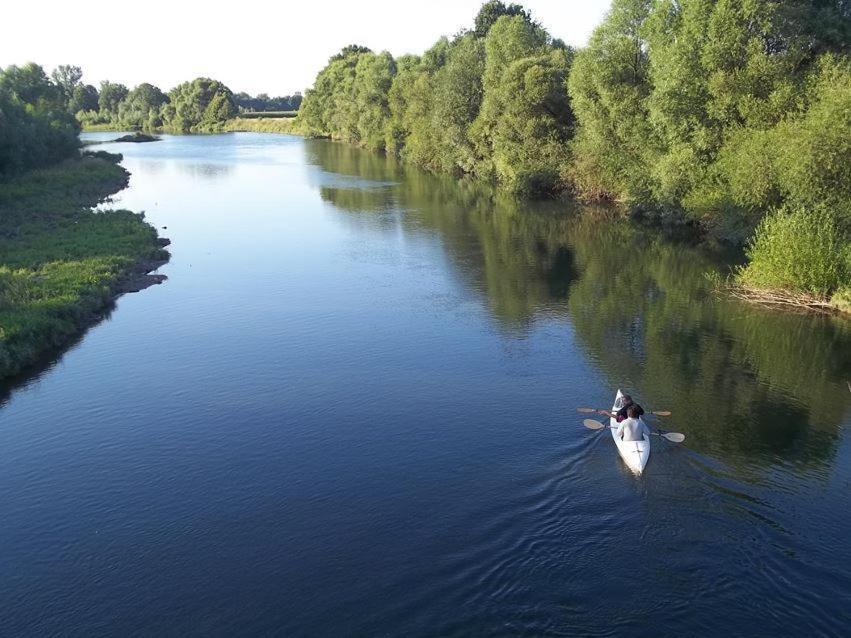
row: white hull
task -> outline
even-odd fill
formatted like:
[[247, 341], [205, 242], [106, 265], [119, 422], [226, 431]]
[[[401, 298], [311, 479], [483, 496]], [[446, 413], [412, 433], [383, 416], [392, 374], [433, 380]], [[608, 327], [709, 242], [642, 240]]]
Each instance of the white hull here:
[[[635, 473], [640, 475], [646, 465], [650, 455], [650, 442], [649, 437], [645, 434], [642, 441], [636, 441], [626, 442], [622, 440], [616, 435], [618, 424], [617, 420], [613, 416], [610, 420], [610, 430], [619, 454], [628, 467]], [[611, 412], [616, 412], [623, 406], [623, 395], [620, 389], [618, 389], [613, 407]]]

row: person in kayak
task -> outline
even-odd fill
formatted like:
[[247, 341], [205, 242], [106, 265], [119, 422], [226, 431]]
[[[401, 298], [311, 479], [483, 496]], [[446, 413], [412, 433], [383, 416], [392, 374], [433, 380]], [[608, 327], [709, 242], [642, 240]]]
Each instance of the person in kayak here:
[[628, 417], [627, 412], [630, 406], [635, 406], [637, 410], [637, 417], [639, 417], [645, 413], [642, 407], [633, 401], [630, 395], [624, 395], [623, 398], [622, 407], [616, 412], [611, 412], [604, 410], [598, 410], [598, 413], [615, 418], [618, 423], [622, 422]]
[[616, 436], [624, 441], [642, 441], [645, 434], [649, 437], [650, 432], [649, 429], [643, 421], [639, 419], [639, 406], [632, 404], [627, 407], [626, 412], [627, 418], [620, 423], [616, 432]]

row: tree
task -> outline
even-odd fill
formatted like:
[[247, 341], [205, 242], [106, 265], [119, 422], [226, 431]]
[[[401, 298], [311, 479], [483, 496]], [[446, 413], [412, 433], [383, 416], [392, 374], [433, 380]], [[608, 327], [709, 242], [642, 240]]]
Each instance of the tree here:
[[78, 84], [74, 89], [72, 97], [70, 111], [74, 113], [81, 111], [96, 111], [99, 107], [99, 92], [93, 85]]
[[617, 199], [628, 203], [646, 201], [650, 198], [647, 170], [648, 163], [658, 146], [644, 103], [650, 89], [647, 43], [640, 32], [650, 10], [649, 0], [615, 0], [606, 19], [593, 31], [588, 46], [577, 53], [568, 81], [569, 92], [578, 124], [572, 145], [574, 158], [571, 177], [579, 193], [587, 197]]
[[120, 102], [118, 109], [118, 118], [121, 123], [132, 128], [151, 128], [161, 125], [160, 110], [163, 104], [168, 101], [167, 96], [157, 87], [148, 83], [142, 83], [129, 92], [124, 100]]
[[62, 92], [47, 76], [41, 66], [30, 63], [22, 67], [12, 66], [0, 70], [0, 174], [9, 174], [54, 163], [76, 153], [79, 143], [77, 137], [79, 126], [76, 120], [68, 111]]
[[566, 79], [570, 64], [567, 53], [562, 49], [555, 49], [516, 60], [503, 73], [497, 90], [500, 95], [498, 99], [504, 106], [492, 129], [493, 165], [497, 179], [518, 194], [526, 196], [552, 195], [563, 188], [563, 176], [567, 170], [569, 157], [568, 144], [572, 130], [573, 117], [566, 89]]
[[190, 82], [186, 82], [172, 89], [168, 95], [168, 102], [163, 105], [162, 112], [163, 125], [167, 128], [180, 132], [208, 132], [219, 130], [226, 120], [236, 116], [238, 112], [231, 90], [221, 82], [207, 78], [198, 78]]
[[539, 27], [530, 23], [524, 16], [501, 16], [489, 31], [485, 41], [485, 63], [482, 81], [483, 97], [480, 111], [469, 132], [477, 154], [477, 173], [490, 178], [496, 177], [493, 159], [494, 148], [493, 143], [494, 129], [507, 106], [507, 102], [516, 97], [500, 90], [500, 85], [504, 72], [514, 62], [522, 58], [543, 52], [549, 36]]
[[388, 102], [388, 95], [396, 70], [396, 64], [392, 56], [387, 51], [377, 55], [371, 53], [361, 54], [355, 68], [354, 101], [357, 108], [357, 118], [356, 127], [358, 138], [364, 146], [373, 150], [385, 150], [385, 133], [390, 114]]
[[119, 103], [124, 100], [129, 92], [126, 86], [122, 84], [102, 81], [99, 95], [99, 107], [102, 112], [111, 116], [117, 116]]
[[[60, 65], [51, 72], [51, 77], [62, 92], [66, 100], [70, 105], [72, 102], [75, 88], [79, 85], [82, 77], [82, 71], [79, 66], [65, 65]], [[71, 109], [73, 113], [77, 110]]]
[[41, 66], [33, 63], [29, 63], [21, 67], [13, 65], [6, 68], [0, 78], [0, 88], [6, 91], [22, 103], [44, 110], [55, 108], [63, 108], [65, 104], [64, 96], [57, 86], [48, 77]]
[[482, 76], [484, 72], [486, 54], [483, 40], [468, 33], [452, 42], [446, 57], [446, 62], [436, 73], [434, 79], [434, 133], [438, 144], [439, 170], [451, 173], [473, 173], [476, 169], [476, 159], [475, 150], [468, 133], [470, 127], [478, 115], [481, 107], [483, 96]]
[[490, 29], [497, 21], [501, 16], [519, 16], [528, 22], [531, 22], [531, 15], [520, 5], [511, 3], [507, 5], [501, 0], [490, 0], [482, 5], [474, 21], [474, 33], [476, 37], [483, 38], [487, 35]]
[[330, 58], [329, 62], [317, 75], [313, 88], [307, 91], [301, 107], [299, 116], [307, 133], [311, 135], [326, 136], [354, 143], [359, 142], [359, 133], [357, 127], [358, 114], [355, 102], [355, 84], [356, 68], [361, 57], [374, 55], [368, 48], [355, 45], [349, 45]]

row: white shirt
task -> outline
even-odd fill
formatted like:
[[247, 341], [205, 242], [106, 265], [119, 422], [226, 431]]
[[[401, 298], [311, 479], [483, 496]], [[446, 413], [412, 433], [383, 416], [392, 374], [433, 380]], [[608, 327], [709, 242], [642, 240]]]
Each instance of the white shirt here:
[[626, 418], [618, 426], [616, 433], [617, 436], [625, 441], [642, 441], [644, 433], [647, 429], [645, 425], [638, 419], [634, 418]]

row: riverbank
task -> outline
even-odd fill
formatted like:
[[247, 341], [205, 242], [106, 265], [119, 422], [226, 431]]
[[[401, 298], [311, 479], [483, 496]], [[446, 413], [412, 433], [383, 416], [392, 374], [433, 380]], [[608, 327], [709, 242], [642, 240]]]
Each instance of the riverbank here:
[[16, 374], [57, 348], [65, 345], [101, 315], [118, 295], [161, 282], [165, 277], [148, 274], [166, 262], [169, 254], [162, 248], [168, 244], [141, 215], [125, 210], [92, 211], [93, 207], [127, 186], [130, 174], [117, 163], [122, 157], [101, 152], [65, 161], [52, 167], [33, 171], [0, 182], [0, 378]]
[[225, 130], [232, 132], [254, 132], [288, 134], [300, 134], [297, 117], [291, 118], [270, 118], [254, 117], [250, 118], [240, 117], [229, 120], [226, 124]]
[[[288, 134], [302, 134], [299, 128], [299, 122], [297, 117], [277, 118], [261, 117], [236, 117], [224, 122], [220, 130], [209, 132], [213, 133], [222, 132], [254, 132]], [[118, 132], [127, 130], [127, 126], [120, 126], [113, 124], [104, 124], [88, 125], [84, 124], [82, 130], [86, 132], [106, 132], [113, 131]], [[147, 132], [155, 134], [165, 133], [180, 134], [180, 132], [172, 131], [161, 127], [153, 129], [146, 129]], [[139, 140], [125, 140], [121, 139], [116, 141], [141, 141]]]

